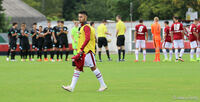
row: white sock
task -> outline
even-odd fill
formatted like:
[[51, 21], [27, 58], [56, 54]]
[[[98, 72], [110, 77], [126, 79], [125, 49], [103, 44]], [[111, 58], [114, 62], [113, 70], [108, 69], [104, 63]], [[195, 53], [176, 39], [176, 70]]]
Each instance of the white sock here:
[[196, 53], [196, 57], [199, 58], [200, 52], [200, 48], [197, 48]]
[[190, 59], [193, 59], [194, 53], [194, 49], [191, 49], [190, 52]]
[[70, 87], [71, 85], [72, 89], [74, 89], [78, 79], [79, 79], [80, 73], [80, 71], [74, 70], [74, 72], [71, 84]]
[[184, 53], [184, 49], [181, 49], [180, 54], [181, 59]]
[[139, 52], [140, 51], [136, 50], [135, 51], [136, 60], [138, 60], [138, 56]]
[[177, 60], [178, 58], [178, 49], [175, 49], [175, 56]]
[[174, 50], [170, 50], [169, 53], [169, 57], [170, 55], [169, 59], [171, 60], [172, 59], [173, 51]]
[[143, 50], [143, 59], [145, 62], [146, 58], [146, 50]]
[[169, 58], [167, 57], [167, 53], [166, 49], [164, 49], [162, 50], [165, 57], [165, 59]]
[[105, 84], [102, 76], [98, 68], [97, 67], [95, 71], [92, 72], [96, 75], [96, 76], [100, 83], [101, 88], [102, 87], [106, 87], [106, 84]]

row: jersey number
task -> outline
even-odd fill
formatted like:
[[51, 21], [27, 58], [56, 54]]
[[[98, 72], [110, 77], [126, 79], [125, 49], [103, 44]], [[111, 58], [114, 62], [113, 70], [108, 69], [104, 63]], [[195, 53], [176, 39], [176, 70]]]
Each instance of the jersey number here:
[[180, 24], [175, 24], [174, 26], [174, 30], [179, 30], [180, 28]]

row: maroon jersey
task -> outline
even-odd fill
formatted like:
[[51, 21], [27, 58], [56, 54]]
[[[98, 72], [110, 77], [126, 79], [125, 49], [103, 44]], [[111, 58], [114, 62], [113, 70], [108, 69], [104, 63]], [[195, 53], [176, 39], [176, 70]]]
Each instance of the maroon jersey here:
[[183, 24], [179, 22], [175, 23], [173, 23], [171, 27], [171, 31], [173, 32], [173, 39], [175, 40], [179, 40], [183, 39], [182, 33], [183, 29]]
[[136, 40], [145, 40], [145, 34], [147, 31], [147, 29], [145, 25], [140, 24], [135, 26], [136, 34]]
[[170, 27], [168, 26], [166, 27], [165, 27], [164, 31], [166, 34], [165, 39], [164, 37], [165, 41], [166, 42], [171, 42], [170, 29]]
[[198, 25], [197, 30], [198, 36], [199, 34], [199, 39], [198, 39], [200, 42], [200, 25]]
[[191, 24], [190, 26], [190, 30], [189, 39], [191, 42], [194, 41], [198, 40], [197, 39], [197, 38], [194, 34], [194, 32], [197, 32], [197, 28], [195, 24]]

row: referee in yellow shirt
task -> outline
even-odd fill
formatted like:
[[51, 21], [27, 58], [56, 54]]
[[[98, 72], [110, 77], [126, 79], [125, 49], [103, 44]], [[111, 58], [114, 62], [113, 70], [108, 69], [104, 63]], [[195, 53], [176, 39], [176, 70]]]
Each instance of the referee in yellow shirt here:
[[[121, 19], [121, 17], [122, 16], [118, 15], [116, 17], [117, 24], [116, 25], [116, 33], [117, 41], [118, 53], [118, 57], [119, 57], [118, 61], [126, 61], [124, 60], [125, 58], [125, 46], [124, 48], [125, 42], [125, 36], [124, 35], [126, 31], [126, 28], [124, 23]], [[121, 59], [121, 51], [123, 54], [123, 59]]]
[[109, 61], [111, 61], [110, 54], [109, 56], [108, 42], [106, 38], [106, 35], [110, 35], [111, 37], [111, 34], [107, 32], [107, 30], [106, 23], [107, 23], [105, 19], [101, 21], [103, 22], [98, 26], [97, 30], [98, 36], [98, 46], [99, 50], [98, 55], [99, 53], [99, 61], [102, 62], [101, 55], [102, 47], [104, 46], [105, 47], [107, 56]]

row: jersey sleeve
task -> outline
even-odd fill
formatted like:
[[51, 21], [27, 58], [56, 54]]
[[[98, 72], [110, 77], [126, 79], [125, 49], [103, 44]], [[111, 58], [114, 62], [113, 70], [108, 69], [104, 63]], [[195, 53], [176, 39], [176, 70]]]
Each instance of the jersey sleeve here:
[[183, 24], [181, 22], [180, 26], [180, 30], [185, 30], [183, 28]]
[[81, 48], [82, 52], [86, 46], [89, 42], [90, 40], [91, 30], [89, 26], [85, 26], [84, 28], [85, 36], [85, 40]]
[[144, 26], [144, 32], [148, 32], [147, 28], [148, 27]]
[[174, 24], [172, 24], [171, 29], [171, 31], [174, 31]]

